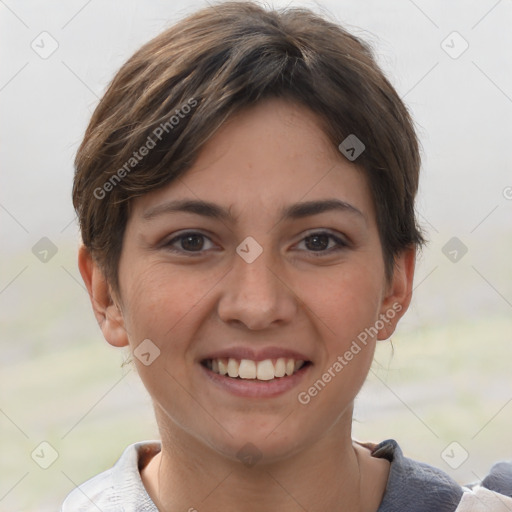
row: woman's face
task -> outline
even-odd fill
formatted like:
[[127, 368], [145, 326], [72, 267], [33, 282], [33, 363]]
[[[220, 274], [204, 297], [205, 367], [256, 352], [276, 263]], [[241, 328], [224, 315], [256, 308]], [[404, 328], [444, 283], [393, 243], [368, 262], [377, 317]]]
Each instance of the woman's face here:
[[105, 333], [111, 344], [130, 344], [141, 377], [153, 399], [161, 429], [208, 446], [214, 451], [233, 458], [254, 451], [272, 461], [307, 448], [334, 433], [350, 432], [352, 403], [370, 368], [376, 338], [387, 338], [407, 307], [414, 256], [405, 254], [399, 258], [394, 282], [387, 283], [373, 204], [363, 172], [341, 155], [321, 130], [314, 114], [305, 108], [275, 98], [231, 118], [208, 142], [190, 171], [167, 187], [135, 199], [126, 229], [119, 270], [121, 314], [128, 335]]

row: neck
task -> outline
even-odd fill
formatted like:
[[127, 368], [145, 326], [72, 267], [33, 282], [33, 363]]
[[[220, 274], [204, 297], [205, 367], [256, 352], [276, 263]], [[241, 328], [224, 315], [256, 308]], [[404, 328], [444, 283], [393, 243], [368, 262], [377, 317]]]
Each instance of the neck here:
[[[378, 508], [387, 476], [375, 495], [375, 478], [374, 469], [369, 470], [368, 457], [363, 455], [364, 448], [358, 448], [353, 445], [350, 432], [351, 422], [347, 425], [342, 422], [314, 444], [287, 458], [269, 463], [260, 462], [250, 467], [221, 455], [177, 428], [160, 429], [162, 434], [162, 451], [142, 470], [142, 478], [148, 492], [161, 512], [205, 510], [212, 512], [242, 510], [253, 512], [276, 510], [283, 512], [319, 512], [327, 510], [353, 512], [373, 511]], [[363, 483], [371, 480], [373, 487], [373, 496], [366, 496]]]

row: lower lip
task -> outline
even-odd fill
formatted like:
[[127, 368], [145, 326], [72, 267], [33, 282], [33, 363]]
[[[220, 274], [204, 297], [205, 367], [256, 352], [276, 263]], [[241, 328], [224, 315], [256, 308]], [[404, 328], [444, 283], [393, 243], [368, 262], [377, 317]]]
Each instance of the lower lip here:
[[252, 398], [269, 398], [281, 395], [289, 391], [298, 385], [302, 380], [312, 365], [308, 364], [290, 376], [277, 378], [267, 381], [233, 378], [227, 376], [223, 376], [212, 371], [200, 364], [202, 370], [208, 379], [214, 384], [236, 396]]

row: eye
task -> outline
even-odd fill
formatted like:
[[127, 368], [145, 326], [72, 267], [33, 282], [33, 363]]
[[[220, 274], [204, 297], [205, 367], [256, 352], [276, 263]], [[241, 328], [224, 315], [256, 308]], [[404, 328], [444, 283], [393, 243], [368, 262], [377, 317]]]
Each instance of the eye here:
[[212, 241], [206, 236], [197, 232], [185, 232], [173, 238], [164, 244], [165, 248], [169, 249], [173, 252], [186, 253], [199, 253], [205, 250], [212, 249], [213, 245]]
[[329, 232], [314, 232], [302, 239], [297, 246], [302, 250], [301, 246], [303, 245], [308, 252], [323, 253], [330, 253], [348, 247], [348, 243], [339, 237]]

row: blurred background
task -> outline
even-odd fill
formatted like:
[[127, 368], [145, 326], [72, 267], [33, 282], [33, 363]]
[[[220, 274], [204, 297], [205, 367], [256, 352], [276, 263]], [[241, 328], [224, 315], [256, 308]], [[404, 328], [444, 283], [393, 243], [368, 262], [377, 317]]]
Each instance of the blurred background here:
[[[374, 46], [379, 62], [413, 114], [423, 146], [423, 171], [417, 211], [430, 240], [418, 261], [413, 304], [391, 340], [378, 345], [374, 366], [356, 404], [354, 436], [361, 440], [397, 439], [407, 455], [440, 467], [463, 484], [480, 479], [495, 461], [512, 457], [510, 434], [512, 426], [512, 142], [512, 2], [508, 0], [455, 1], [391, 0], [386, 2], [345, 0], [314, 2], [275, 0], [271, 6], [305, 5], [339, 22]], [[0, 299], [1, 336], [0, 345], [0, 511], [55, 511], [73, 487], [112, 465], [129, 443], [158, 437], [150, 402], [130, 364], [122, 366], [127, 354], [106, 344], [96, 324], [76, 264], [78, 233], [70, 197], [74, 155], [93, 110], [115, 71], [139, 46], [188, 13], [207, 4], [203, 1], [63, 0], [0, 0], [0, 142], [0, 220], [1, 238]]]

